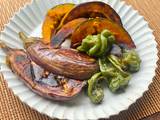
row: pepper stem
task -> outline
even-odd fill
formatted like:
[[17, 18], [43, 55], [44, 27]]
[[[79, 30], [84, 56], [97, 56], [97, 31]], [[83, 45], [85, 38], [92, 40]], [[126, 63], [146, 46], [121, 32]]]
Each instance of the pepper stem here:
[[33, 43], [35, 42], [35, 38], [31, 37], [30, 38], [26, 36], [23, 32], [19, 32], [19, 37], [23, 42], [24, 47], [27, 48]]
[[23, 32], [19, 32], [19, 36], [22, 41], [25, 42], [26, 42], [28, 38]]
[[1, 40], [0, 41], [0, 48], [2, 48], [5, 53], [7, 53], [11, 51], [13, 51], [13, 49], [8, 46]]

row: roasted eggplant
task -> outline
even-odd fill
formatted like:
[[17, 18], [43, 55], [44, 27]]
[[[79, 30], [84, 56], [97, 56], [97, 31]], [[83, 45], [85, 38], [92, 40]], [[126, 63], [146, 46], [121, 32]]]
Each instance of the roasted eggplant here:
[[71, 49], [54, 49], [49, 46], [46, 45], [41, 42], [40, 38], [35, 40], [34, 38], [27, 38], [22, 32], [20, 33], [19, 34], [21, 39], [23, 40], [26, 47], [26, 49], [32, 60], [37, 64], [41, 66], [48, 71], [53, 73], [55, 74], [62, 75], [69, 78], [81, 80], [85, 80], [89, 79], [92, 75], [98, 71], [99, 71], [99, 67], [95, 59], [92, 58], [85, 54], [81, 53], [80, 54], [77, 50]]
[[122, 26], [122, 24], [121, 20], [119, 16], [113, 8], [107, 4], [103, 2], [97, 1], [91, 1], [93, 2], [88, 2], [82, 3], [78, 5], [77, 5], [73, 8], [66, 14], [62, 20], [60, 25], [62, 26], [62, 24], [66, 24], [68, 22], [73, 20], [74, 19], [80, 18], [83, 17], [88, 18], [92, 18], [101, 17], [106, 18]]
[[0, 43], [0, 45], [7, 55], [7, 58], [6, 56], [7, 63], [13, 72], [18, 75], [21, 80], [23, 80], [26, 85], [35, 92], [42, 96], [55, 100], [61, 101], [73, 99], [72, 98], [75, 96], [82, 90], [82, 88], [85, 84], [85, 82], [83, 81], [70, 79], [60, 76], [55, 75], [51, 73], [45, 72], [45, 70], [39, 66], [32, 62], [30, 58], [25, 51], [17, 49], [13, 49], [8, 47], [3, 43]]
[[134, 48], [136, 47], [131, 37], [127, 31], [121, 26], [107, 19], [103, 18], [97, 18], [93, 19], [90, 19], [85, 21], [78, 26], [73, 33], [71, 37], [72, 41], [71, 39], [71, 44], [73, 48], [74, 48], [80, 45], [82, 41], [87, 35], [91, 35], [100, 33], [101, 32], [105, 29], [109, 30], [115, 37], [117, 43], [120, 44], [121, 44], [128, 47], [129, 48]]
[[80, 24], [86, 20], [88, 19], [84, 18], [79, 18], [74, 20], [73, 20], [64, 25], [56, 34], [57, 35], [54, 35], [51, 41], [51, 44], [53, 48], [57, 48], [60, 47], [60, 46], [68, 36], [69, 38], [73, 32], [79, 24]]

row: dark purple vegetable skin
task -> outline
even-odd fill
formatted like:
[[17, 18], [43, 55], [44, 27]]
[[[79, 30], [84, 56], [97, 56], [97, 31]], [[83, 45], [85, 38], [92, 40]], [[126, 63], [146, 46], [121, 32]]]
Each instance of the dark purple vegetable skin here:
[[99, 67], [98, 64], [95, 59], [92, 58], [85, 54], [81, 53], [76, 50], [72, 49], [56, 49], [52, 48], [48, 45], [46, 45], [41, 42], [43, 40], [39, 40], [42, 38], [28, 38], [23, 34], [25, 33], [20, 32], [19, 34], [20, 38], [24, 41], [24, 45], [25, 47], [27, 52], [33, 61], [40, 66], [41, 66], [48, 71], [58, 75], [61, 75], [66, 77], [69, 78], [81, 80], [88, 80], [92, 75], [98, 71], [99, 71]]
[[[84, 82], [79, 80], [68, 79], [68, 80], [65, 85], [66, 87], [67, 85], [67, 89], [65, 89], [62, 85], [52, 86], [49, 84], [47, 84], [37, 81], [34, 73], [33, 67], [37, 67], [37, 65], [33, 63], [27, 53], [22, 50], [17, 49], [13, 49], [9, 48], [3, 44], [0, 45], [6, 53], [7, 54], [6, 61], [7, 59], [7, 63], [14, 73], [18, 75], [25, 84], [33, 91], [44, 97], [49, 98], [54, 100], [63, 101], [72, 99], [75, 96], [81, 91], [83, 86], [84, 86]], [[43, 69], [40, 67], [37, 68], [41, 71]], [[39, 73], [39, 77], [43, 75]], [[65, 80], [68, 78], [62, 78]], [[38, 74], [37, 72], [36, 75]]]
[[88, 79], [95, 73], [99, 70], [98, 64], [96, 63], [95, 59], [92, 58], [84, 54], [72, 49], [52, 49], [41, 42], [37, 42], [33, 44], [26, 49], [32, 60], [37, 64], [41, 66], [47, 70], [55, 74], [62, 75], [69, 78], [77, 79], [82, 80], [86, 80]]

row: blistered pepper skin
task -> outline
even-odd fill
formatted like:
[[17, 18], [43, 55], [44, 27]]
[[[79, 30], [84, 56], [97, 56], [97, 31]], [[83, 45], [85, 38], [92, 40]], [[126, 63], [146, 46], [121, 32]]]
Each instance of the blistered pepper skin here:
[[81, 45], [78, 47], [77, 48], [80, 52], [84, 52], [88, 54], [89, 56], [96, 57], [101, 57], [105, 55], [106, 55], [107, 51], [108, 53], [111, 48], [113, 43], [115, 43], [115, 38], [111, 33], [111, 32], [106, 29], [104, 30], [99, 34], [97, 35], [89, 35], [85, 38], [82, 41]]

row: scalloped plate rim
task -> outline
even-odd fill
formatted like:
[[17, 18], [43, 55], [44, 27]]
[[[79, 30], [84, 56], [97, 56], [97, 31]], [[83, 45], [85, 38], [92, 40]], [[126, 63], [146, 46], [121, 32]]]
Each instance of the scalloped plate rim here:
[[[9, 23], [8, 23], [4, 25], [4, 29], [5, 30], [1, 31], [1, 35], [6, 29], [6, 25], [7, 27], [10, 23], [10, 21], [14, 19], [15, 15], [17, 15], [18, 14], [28, 6], [30, 6], [33, 2], [35, 0], [32, 0], [32, 1], [26, 4], [16, 12], [15, 12], [13, 17], [10, 19]], [[13, 91], [14, 95], [16, 95], [20, 100], [33, 109], [40, 112], [42, 114], [44, 114], [48, 116], [53, 118], [53, 116], [49, 116], [49, 115], [45, 113], [40, 111], [36, 108], [29, 106], [27, 102], [26, 101], [22, 101], [20, 97], [14, 93], [14, 92], [11, 87], [8, 86], [10, 90], [11, 89]], [[140, 98], [141, 98], [148, 89], [148, 88], [150, 86], [148, 86], [146, 90], [140, 95], [142, 96], [139, 96], [139, 97], [135, 99], [136, 100], [132, 102], [132, 104], [131, 104], [123, 110], [126, 110], [127, 109], [134, 103]], [[152, 80], [149, 81], [148, 84], [149, 85], [153, 82], [153, 77], [154, 79], [156, 69], [157, 67], [157, 63], [155, 66], [155, 68], [153, 74], [154, 74], [152, 78]], [[126, 6], [130, 6], [132, 10], [136, 11], [139, 16], [141, 16], [137, 10], [133, 9], [131, 5], [126, 4], [126, 2], [122, 1], [119, 2], [124, 2], [125, 7]], [[153, 41], [156, 46], [157, 46], [157, 44], [155, 40], [155, 37], [153, 40], [155, 41]], [[158, 54], [158, 52], [157, 48], [155, 49], [156, 55]], [[121, 112], [122, 111], [117, 111], [119, 112], [115, 112], [115, 113], [114, 116], [115, 115]], [[144, 21], [146, 21], [147, 23], [148, 26], [148, 23], [143, 16], [142, 16]], [[150, 27], [149, 25], [148, 27], [151, 31], [153, 33], [152, 31], [153, 31]], [[158, 61], [158, 56], [157, 56], [156, 57], [156, 62]], [[7, 84], [7, 80], [5, 80], [6, 82]], [[110, 116], [106, 117], [109, 118]], [[151, 35], [155, 36], [153, 34]], [[100, 0], [102, 1], [104, 0]], [[81, 2], [80, 0], [79, 2]], [[83, 0], [82, 2], [84, 2]], [[112, 116], [113, 116], [112, 114], [111, 117]]]

